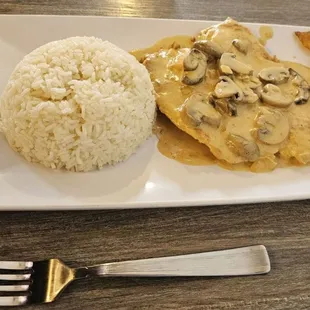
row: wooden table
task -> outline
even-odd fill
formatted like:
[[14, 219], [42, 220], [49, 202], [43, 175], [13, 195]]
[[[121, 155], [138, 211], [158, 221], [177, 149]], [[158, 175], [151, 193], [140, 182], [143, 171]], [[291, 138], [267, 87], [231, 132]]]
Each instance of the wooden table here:
[[[73, 212], [0, 213], [0, 259], [30, 259], [37, 260], [52, 257], [59, 257], [75, 266], [99, 263], [108, 261], [180, 254], [257, 244], [265, 244], [269, 251], [272, 265], [272, 272], [265, 276], [211, 279], [102, 279], [85, 281], [72, 285], [57, 302], [46, 306], [29, 307], [28, 309], [57, 309], [61, 310], [98, 309], [232, 309], [238, 310], [247, 309], [310, 309], [310, 201], [276, 203], [236, 206], [145, 210]], [[64, 14], [124, 16], [221, 20], [228, 16], [244, 21], [256, 21], [268, 23], [296, 24], [310, 26], [309, 18], [310, 0], [291, 1], [285, 0], [238, 0], [232, 1], [174, 0], [87, 0], [36, 0], [28, 1], [0, 0], [0, 13], [13, 14]]]

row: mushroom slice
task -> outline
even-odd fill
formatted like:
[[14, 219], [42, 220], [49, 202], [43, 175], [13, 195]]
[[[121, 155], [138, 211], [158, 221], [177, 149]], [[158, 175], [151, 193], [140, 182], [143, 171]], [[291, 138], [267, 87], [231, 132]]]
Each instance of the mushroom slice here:
[[256, 77], [252, 75], [240, 75], [236, 77], [234, 77], [234, 82], [239, 81], [244, 85], [254, 90], [262, 85], [262, 82]]
[[260, 151], [258, 145], [253, 141], [247, 139], [239, 135], [233, 134], [229, 134], [226, 140], [226, 143], [229, 149], [235, 154], [242, 157], [247, 161], [252, 162], [256, 161], [260, 156]]
[[256, 89], [262, 85], [261, 81], [256, 77], [252, 76], [251, 76], [248, 82], [247, 86], [252, 89]]
[[194, 85], [200, 83], [205, 75], [206, 70], [207, 66], [207, 59], [205, 55], [200, 51], [196, 49], [192, 49], [189, 54], [185, 57], [183, 64], [184, 66], [185, 74], [182, 81], [185, 84], [190, 85]]
[[220, 60], [220, 66], [225, 65], [231, 68], [231, 70], [232, 70], [237, 73], [242, 74], [248, 75], [252, 73], [253, 71], [251, 67], [252, 66], [247, 65], [236, 59], [236, 55], [232, 53], [223, 53]]
[[187, 71], [192, 71], [196, 69], [197, 69], [198, 66], [200, 61], [201, 55], [200, 57], [200, 52], [193, 49], [192, 49], [188, 55], [184, 58], [183, 62], [184, 70]]
[[218, 99], [211, 95], [209, 99], [210, 104], [218, 111], [222, 114], [226, 114], [230, 116], [237, 116], [237, 107], [235, 103], [230, 99], [232, 98], [226, 98]]
[[243, 100], [240, 100], [241, 103], [252, 104], [258, 101], [259, 97], [249, 86], [250, 85], [250, 81], [249, 81], [245, 83], [243, 81], [236, 78], [235, 77], [234, 81], [237, 85], [242, 90], [243, 94], [243, 98], [240, 98]]
[[252, 104], [258, 101], [259, 99], [258, 95], [250, 88], [244, 88], [243, 91], [243, 97], [242, 101], [243, 103]]
[[261, 108], [255, 119], [256, 128], [253, 131], [257, 138], [257, 139], [266, 144], [271, 145], [278, 144], [284, 141], [288, 137], [290, 129], [288, 118], [281, 112], [277, 110], [273, 110], [266, 108]]
[[307, 82], [301, 75], [291, 68], [289, 70], [290, 73], [294, 78], [292, 82], [296, 85], [298, 86], [298, 92], [297, 97], [296, 97], [294, 102], [299, 105], [302, 104], [306, 103], [309, 100], [310, 96], [310, 86]]
[[232, 44], [237, 50], [245, 55], [247, 54], [249, 47], [249, 42], [244, 40], [236, 39], [232, 41]]
[[194, 122], [198, 127], [201, 123], [205, 123], [217, 128], [220, 126], [222, 116], [209, 102], [207, 98], [202, 94], [200, 94], [196, 93], [189, 97], [185, 102], [185, 109], [187, 114]]
[[283, 67], [270, 67], [262, 69], [259, 73], [258, 76], [262, 82], [264, 82], [276, 84], [282, 84], [287, 82], [290, 76], [290, 73], [288, 69]]
[[212, 41], [208, 40], [199, 40], [201, 41], [196, 41], [193, 46], [195, 48], [203, 52], [208, 55], [212, 56], [216, 58], [220, 58], [223, 53], [223, 51], [221, 47], [219, 45]]
[[222, 73], [223, 74], [228, 75], [232, 75], [233, 73], [234, 72], [230, 69], [231, 68], [225, 65], [221, 65], [223, 66], [220, 66], [220, 70]]
[[214, 93], [217, 98], [228, 98], [234, 96], [235, 101], [242, 101], [243, 97], [243, 93], [240, 87], [230, 78], [226, 76], [220, 76], [220, 81], [215, 87]]
[[278, 86], [272, 84], [268, 84], [263, 87], [263, 88], [260, 94], [263, 101], [263, 102], [272, 106], [282, 108], [286, 108], [290, 106], [293, 103], [294, 99], [290, 96], [283, 94], [281, 90]]
[[262, 99], [263, 86], [261, 85], [256, 88], [252, 90], [255, 92], [253, 93], [257, 94], [258, 98]]

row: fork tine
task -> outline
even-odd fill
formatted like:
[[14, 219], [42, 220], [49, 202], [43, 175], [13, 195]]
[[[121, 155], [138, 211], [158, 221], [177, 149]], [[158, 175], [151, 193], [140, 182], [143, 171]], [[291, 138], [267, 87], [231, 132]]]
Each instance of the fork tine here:
[[27, 300], [27, 296], [8, 296], [6, 297], [0, 297], [0, 306], [20, 306], [26, 304]]
[[33, 266], [33, 262], [27, 262], [9, 261], [0, 261], [0, 269], [9, 270], [26, 270], [31, 269]]
[[0, 281], [22, 281], [29, 280], [31, 276], [31, 274], [0, 274]]
[[29, 285], [0, 285], [0, 292], [20, 292], [27, 291], [29, 289]]

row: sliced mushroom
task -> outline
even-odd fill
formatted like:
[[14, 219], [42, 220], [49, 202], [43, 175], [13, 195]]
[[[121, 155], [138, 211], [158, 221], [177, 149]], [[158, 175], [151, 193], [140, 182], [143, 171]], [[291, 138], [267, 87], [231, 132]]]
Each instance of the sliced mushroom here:
[[231, 68], [225, 65], [221, 65], [220, 68], [220, 72], [221, 70], [222, 74], [228, 75], [232, 75], [233, 73], [234, 72], [230, 69]]
[[298, 94], [294, 101], [296, 103], [294, 104], [300, 105], [305, 103], [309, 100], [310, 94], [310, 88], [308, 87], [300, 87], [298, 91]]
[[255, 76], [251, 76], [248, 82], [247, 86], [252, 89], [255, 89], [261, 86], [262, 84], [260, 80], [256, 77]]
[[208, 55], [212, 56], [216, 58], [220, 58], [224, 51], [222, 49], [219, 45], [212, 41], [208, 40], [199, 40], [201, 41], [196, 41], [193, 46], [195, 48], [203, 52]]
[[194, 94], [186, 100], [185, 105], [186, 112], [189, 117], [195, 122], [196, 126], [198, 126], [202, 123], [205, 123], [217, 128], [220, 126], [222, 115], [211, 105], [206, 97], [202, 94], [196, 94], [198, 93]]
[[253, 89], [254, 93], [258, 96], [258, 98], [262, 99], [263, 86], [261, 85], [257, 87], [258, 88]]
[[239, 78], [235, 78], [234, 81], [239, 87], [242, 91], [243, 92], [243, 96], [242, 100], [240, 100], [241, 103], [245, 103], [250, 104], [257, 102], [259, 98], [259, 96], [249, 87], [250, 83], [249, 81], [244, 83], [243, 81], [238, 79]]
[[247, 65], [236, 59], [236, 55], [232, 53], [223, 53], [220, 60], [220, 66], [225, 65], [231, 68], [231, 70], [237, 73], [247, 75], [252, 73], [253, 71], [251, 67], [252, 66]]
[[235, 101], [242, 101], [243, 97], [243, 93], [240, 87], [237, 84], [236, 85], [232, 79], [226, 76], [220, 76], [220, 81], [215, 87], [214, 93], [217, 98], [226, 98], [234, 96]]
[[234, 80], [237, 83], [236, 81], [240, 81], [243, 85], [250, 88], [254, 90], [262, 85], [261, 81], [256, 77], [253, 75], [239, 75], [236, 77], [235, 75]]
[[258, 101], [259, 99], [258, 95], [250, 88], [244, 88], [243, 90], [242, 88], [243, 94], [244, 95], [242, 101], [243, 103], [252, 104]]
[[261, 98], [263, 101], [265, 103], [275, 107], [284, 108], [288, 107], [293, 103], [294, 99], [290, 96], [283, 94], [281, 90], [278, 86], [272, 84], [268, 84], [263, 87], [261, 94]]
[[236, 39], [232, 41], [233, 46], [240, 52], [246, 55], [248, 51], [249, 47], [249, 42], [244, 40]]
[[309, 100], [310, 96], [310, 86], [308, 83], [301, 75], [291, 68], [289, 70], [290, 73], [294, 78], [292, 82], [296, 85], [298, 86], [298, 92], [297, 97], [296, 97], [294, 102], [299, 105], [302, 104], [306, 103]]
[[288, 118], [281, 112], [277, 110], [273, 110], [266, 108], [261, 108], [255, 120], [256, 128], [253, 132], [256, 135], [257, 139], [264, 143], [271, 145], [278, 144], [284, 141], [288, 137], [290, 129]]
[[185, 72], [182, 82], [187, 85], [194, 85], [200, 83], [205, 75], [206, 70], [207, 66], [207, 59], [205, 55], [200, 51], [196, 49], [192, 49], [188, 55], [185, 58], [183, 63]]
[[248, 140], [242, 136], [233, 134], [229, 134], [227, 138], [226, 143], [229, 149], [235, 154], [242, 157], [247, 161], [252, 162], [256, 161], [260, 156], [260, 151], [258, 146], [254, 141]]
[[197, 69], [198, 66], [200, 61], [200, 53], [199, 51], [191, 50], [187, 57], [185, 57], [183, 62], [184, 70], [187, 71], [192, 71], [196, 69]]
[[278, 85], [278, 84], [282, 84], [287, 82], [290, 76], [290, 73], [288, 69], [283, 67], [269, 67], [261, 70], [258, 75], [261, 81]]
[[211, 103], [213, 107], [222, 114], [225, 114], [231, 116], [237, 116], [237, 107], [235, 103], [230, 99], [232, 98], [226, 98], [218, 99], [211, 95], [209, 99], [210, 105]]

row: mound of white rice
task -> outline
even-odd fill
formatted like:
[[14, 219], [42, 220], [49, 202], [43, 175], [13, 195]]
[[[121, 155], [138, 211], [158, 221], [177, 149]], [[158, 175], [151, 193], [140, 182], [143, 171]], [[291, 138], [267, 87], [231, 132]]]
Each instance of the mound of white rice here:
[[76, 171], [87, 171], [101, 168], [106, 164], [114, 164], [128, 158], [152, 133], [152, 127], [155, 116], [155, 102], [153, 94], [153, 87], [147, 70], [131, 55], [110, 43], [94, 37], [75, 37], [53, 42], [40, 47], [29, 54], [18, 64], [11, 76], [0, 100], [1, 127], [9, 143], [13, 149], [23, 155], [28, 161], [40, 163], [47, 167], [58, 169], [63, 168]]

